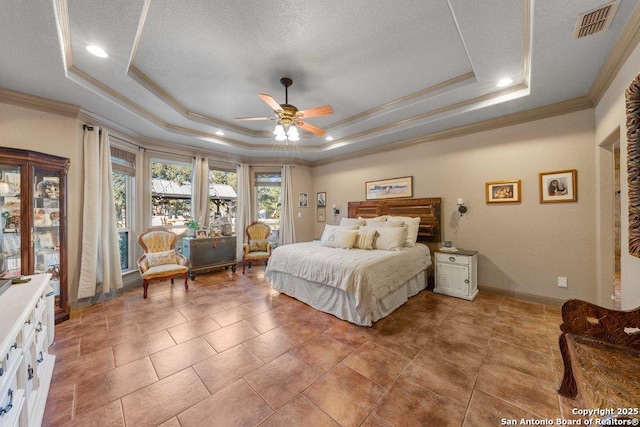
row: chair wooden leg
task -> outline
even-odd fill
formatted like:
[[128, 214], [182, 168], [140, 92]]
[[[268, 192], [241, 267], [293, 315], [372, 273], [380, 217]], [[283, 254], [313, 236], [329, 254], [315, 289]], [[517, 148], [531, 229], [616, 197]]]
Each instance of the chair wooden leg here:
[[242, 273], [245, 274], [245, 268], [246, 270], [245, 266], [245, 262], [243, 259], [242, 264], [242, 269], [243, 267]]
[[147, 297], [148, 284], [148, 280], [144, 279], [143, 282], [143, 298], [146, 299]]
[[568, 346], [566, 340], [566, 333], [562, 333], [559, 338], [559, 345], [564, 366], [564, 374], [562, 382], [558, 390], [558, 393], [563, 396], [573, 399], [577, 396], [577, 386], [572, 371], [571, 363]]
[[171, 281], [172, 286], [174, 283], [174, 277], [170, 277], [172, 278], [170, 279]]
[[188, 272], [185, 272], [184, 275], [184, 281], [185, 289], [188, 290]]

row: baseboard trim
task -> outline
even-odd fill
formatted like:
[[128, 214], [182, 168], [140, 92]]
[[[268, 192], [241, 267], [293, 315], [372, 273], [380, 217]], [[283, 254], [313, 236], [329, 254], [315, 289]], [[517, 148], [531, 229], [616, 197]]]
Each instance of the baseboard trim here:
[[512, 298], [528, 302], [557, 307], [561, 307], [566, 300], [536, 295], [510, 290], [479, 285], [478, 288], [480, 292], [505, 297]]

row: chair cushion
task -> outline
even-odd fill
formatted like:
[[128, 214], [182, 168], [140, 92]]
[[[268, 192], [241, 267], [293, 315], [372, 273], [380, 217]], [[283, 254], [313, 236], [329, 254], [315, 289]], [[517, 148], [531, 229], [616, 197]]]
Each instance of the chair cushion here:
[[175, 264], [167, 264], [163, 265], [160, 265], [150, 268], [141, 275], [145, 279], [151, 279], [161, 277], [170, 277], [168, 276], [183, 274], [188, 271], [188, 267]]
[[254, 252], [250, 252], [244, 256], [244, 259], [262, 259], [269, 258], [270, 254], [268, 252], [264, 251], [256, 251]]
[[154, 267], [162, 265], [171, 264], [178, 264], [176, 253], [174, 250], [169, 250], [167, 251], [148, 253], [144, 256], [146, 256], [149, 267]]
[[266, 252], [268, 247], [268, 240], [264, 239], [258, 239], [256, 240], [250, 240], [249, 243], [249, 251], [251, 252], [255, 252], [259, 251]]

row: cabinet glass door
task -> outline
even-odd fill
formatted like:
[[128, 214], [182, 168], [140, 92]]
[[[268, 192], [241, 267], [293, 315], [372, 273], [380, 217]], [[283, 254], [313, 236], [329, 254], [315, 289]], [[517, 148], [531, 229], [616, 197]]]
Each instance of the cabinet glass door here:
[[21, 276], [21, 225], [26, 226], [21, 224], [21, 166], [0, 164], [0, 273], [0, 277], [4, 278]]
[[33, 274], [48, 273], [52, 275], [50, 283], [55, 293], [57, 306], [60, 293], [60, 177], [59, 172], [35, 168], [34, 172], [33, 221], [32, 239], [33, 243]]

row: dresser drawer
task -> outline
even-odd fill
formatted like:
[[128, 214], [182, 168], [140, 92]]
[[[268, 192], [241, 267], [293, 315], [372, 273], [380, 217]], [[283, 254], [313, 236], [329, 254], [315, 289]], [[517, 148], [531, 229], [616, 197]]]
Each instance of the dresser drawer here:
[[458, 255], [454, 253], [436, 253], [436, 262], [444, 263], [468, 265], [470, 262], [470, 256]]

